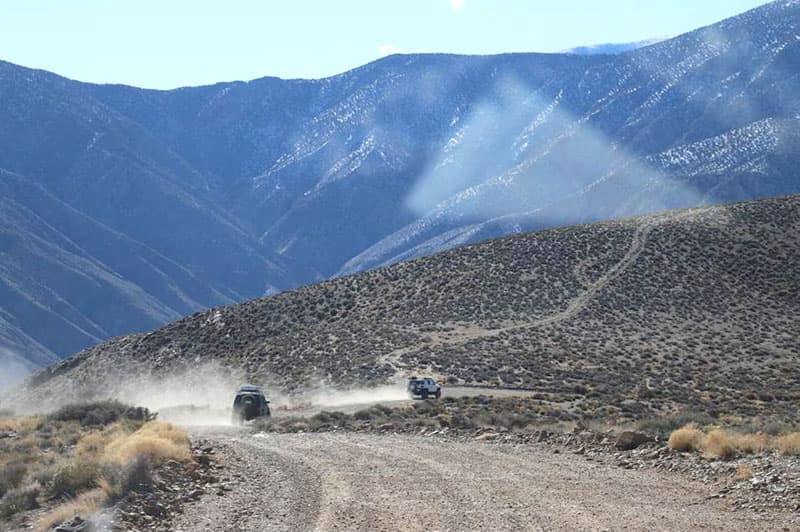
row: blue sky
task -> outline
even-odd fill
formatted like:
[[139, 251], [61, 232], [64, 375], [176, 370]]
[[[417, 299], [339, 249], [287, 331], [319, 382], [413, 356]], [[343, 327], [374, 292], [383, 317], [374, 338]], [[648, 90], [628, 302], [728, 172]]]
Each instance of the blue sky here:
[[555, 52], [576, 46], [612, 42], [627, 42], [673, 36], [764, 4], [763, 0], [328, 0], [239, 0], [217, 1], [193, 0], [2, 0], [0, 7], [0, 59], [31, 67], [42, 68], [79, 80], [122, 83], [151, 88], [165, 88], [267, 76], [315, 78], [336, 74], [394, 52], [445, 52], [479, 54], [510, 52]]

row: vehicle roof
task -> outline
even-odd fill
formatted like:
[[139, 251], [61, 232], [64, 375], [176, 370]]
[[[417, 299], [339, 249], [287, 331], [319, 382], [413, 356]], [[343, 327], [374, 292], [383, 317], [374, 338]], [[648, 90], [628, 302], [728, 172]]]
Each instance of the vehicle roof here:
[[261, 391], [257, 386], [251, 385], [241, 385], [238, 391], [241, 392], [246, 392], [261, 393]]

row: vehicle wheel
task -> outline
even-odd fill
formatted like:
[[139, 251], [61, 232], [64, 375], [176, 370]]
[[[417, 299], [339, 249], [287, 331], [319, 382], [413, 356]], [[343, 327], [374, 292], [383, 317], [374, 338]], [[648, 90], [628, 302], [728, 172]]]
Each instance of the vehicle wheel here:
[[441, 390], [437, 390], [435, 394], [436, 399], [440, 399], [441, 395]]

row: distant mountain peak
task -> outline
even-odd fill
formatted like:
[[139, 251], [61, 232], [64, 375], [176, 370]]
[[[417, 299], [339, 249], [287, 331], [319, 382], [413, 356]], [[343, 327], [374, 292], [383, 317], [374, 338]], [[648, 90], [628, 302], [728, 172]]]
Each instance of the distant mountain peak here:
[[614, 55], [641, 48], [666, 40], [666, 38], [653, 38], [633, 42], [623, 43], [608, 43], [580, 46], [568, 49], [562, 51], [562, 53], [578, 55]]

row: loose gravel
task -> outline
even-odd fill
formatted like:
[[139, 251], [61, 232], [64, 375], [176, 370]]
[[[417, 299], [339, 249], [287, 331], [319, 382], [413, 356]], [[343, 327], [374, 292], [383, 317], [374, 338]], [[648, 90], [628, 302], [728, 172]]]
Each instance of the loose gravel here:
[[205, 494], [172, 523], [175, 530], [499, 530], [691, 530], [792, 530], [797, 524], [790, 512], [759, 513], [745, 509], [734, 511], [728, 502], [714, 497], [713, 488], [679, 474], [663, 471], [626, 469], [545, 446], [488, 443], [406, 435], [383, 435], [344, 433], [300, 434], [252, 434], [244, 430], [224, 428], [192, 428], [192, 437], [201, 444], [213, 445], [230, 490]]

